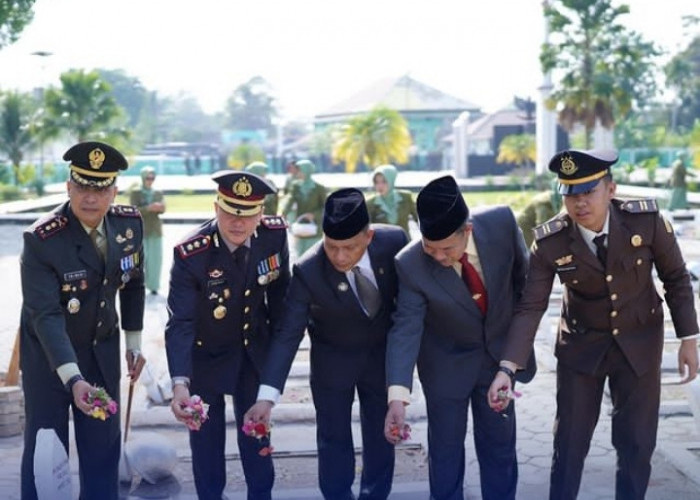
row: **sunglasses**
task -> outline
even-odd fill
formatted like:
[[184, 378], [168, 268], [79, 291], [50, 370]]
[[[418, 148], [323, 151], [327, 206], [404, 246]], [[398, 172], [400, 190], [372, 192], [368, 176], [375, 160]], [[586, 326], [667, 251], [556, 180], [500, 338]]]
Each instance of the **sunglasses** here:
[[155, 180], [155, 177], [145, 177], [145, 180], [149, 180], [151, 181]]

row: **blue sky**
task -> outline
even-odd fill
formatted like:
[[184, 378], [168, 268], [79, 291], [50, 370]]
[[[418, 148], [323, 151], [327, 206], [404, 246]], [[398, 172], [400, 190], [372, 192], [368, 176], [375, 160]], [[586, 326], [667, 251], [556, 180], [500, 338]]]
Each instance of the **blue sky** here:
[[[287, 119], [314, 115], [377, 80], [406, 74], [491, 111], [508, 104], [514, 94], [536, 98], [541, 78], [537, 57], [544, 36], [540, 0], [491, 0], [487, 1], [421, 0], [195, 0], [37, 0], [34, 19], [19, 42], [0, 51], [0, 87], [25, 89], [58, 82], [58, 74], [70, 68], [122, 68], [150, 88], [166, 94], [189, 93], [195, 96], [207, 111], [219, 110], [234, 88], [256, 74], [263, 76], [272, 84]], [[627, 0], [633, 12], [625, 18], [628, 25], [668, 50], [677, 50], [682, 43], [681, 14], [700, 14], [697, 0], [665, 0], [660, 8], [659, 2], [648, 0]], [[34, 51], [49, 51], [53, 55], [43, 58], [31, 55]]]

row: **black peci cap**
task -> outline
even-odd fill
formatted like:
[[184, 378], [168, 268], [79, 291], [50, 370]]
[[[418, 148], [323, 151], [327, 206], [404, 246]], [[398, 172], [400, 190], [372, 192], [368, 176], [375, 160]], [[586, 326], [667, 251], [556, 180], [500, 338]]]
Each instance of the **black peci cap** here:
[[240, 216], [252, 216], [261, 212], [266, 194], [276, 193], [276, 189], [269, 181], [252, 173], [227, 170], [223, 170], [214, 173], [211, 178], [218, 184], [216, 204], [225, 212]]
[[428, 240], [437, 241], [447, 238], [455, 232], [469, 218], [469, 211], [455, 179], [451, 176], [444, 176], [430, 182], [419, 192], [416, 203], [420, 230], [423, 237]]
[[593, 189], [603, 177], [610, 174], [610, 168], [618, 159], [617, 150], [567, 150], [556, 153], [549, 162], [549, 170], [557, 174], [560, 194], [565, 195], [572, 195], [585, 193]]
[[70, 162], [70, 175], [73, 182], [80, 185], [100, 189], [104, 189], [113, 185], [120, 170], [125, 170], [129, 167], [126, 159], [116, 148], [104, 143], [91, 141], [76, 144], [67, 150], [63, 156], [63, 160]]
[[369, 216], [365, 201], [364, 195], [358, 189], [352, 188], [345, 188], [331, 193], [326, 199], [323, 216], [323, 231], [326, 236], [332, 239], [339, 240], [345, 240], [354, 237], [364, 229], [369, 223]]

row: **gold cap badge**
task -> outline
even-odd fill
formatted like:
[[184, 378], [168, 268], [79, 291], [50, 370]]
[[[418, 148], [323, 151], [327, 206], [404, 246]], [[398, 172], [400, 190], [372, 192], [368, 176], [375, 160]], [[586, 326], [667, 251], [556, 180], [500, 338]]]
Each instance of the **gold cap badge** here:
[[89, 152], [89, 161], [91, 168], [97, 170], [101, 168], [105, 160], [105, 154], [100, 148], [96, 148]]
[[233, 184], [232, 188], [232, 192], [237, 196], [243, 197], [247, 197], [251, 195], [253, 190], [252, 186], [249, 181], [246, 177], [242, 177]]
[[563, 174], [567, 175], [571, 175], [575, 173], [578, 169], [578, 167], [570, 156], [562, 156], [561, 162], [561, 166], [560, 170]]

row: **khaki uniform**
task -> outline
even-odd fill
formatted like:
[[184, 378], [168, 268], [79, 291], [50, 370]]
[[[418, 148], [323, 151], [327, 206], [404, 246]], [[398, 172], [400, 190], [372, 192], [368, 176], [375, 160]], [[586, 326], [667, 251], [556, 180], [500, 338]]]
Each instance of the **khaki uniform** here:
[[517, 222], [523, 234], [527, 246], [530, 247], [534, 239], [534, 228], [539, 225], [547, 221], [556, 215], [560, 211], [552, 202], [552, 193], [550, 191], [537, 194], [517, 217]]
[[[401, 197], [397, 210], [398, 219], [396, 224], [404, 229], [408, 235], [409, 227], [408, 223], [410, 218], [417, 222], [418, 218], [415, 203], [413, 199], [412, 192], [401, 190], [397, 191]], [[367, 207], [371, 223], [388, 223], [386, 214], [379, 203], [377, 203], [377, 195], [373, 195], [367, 198]]]

